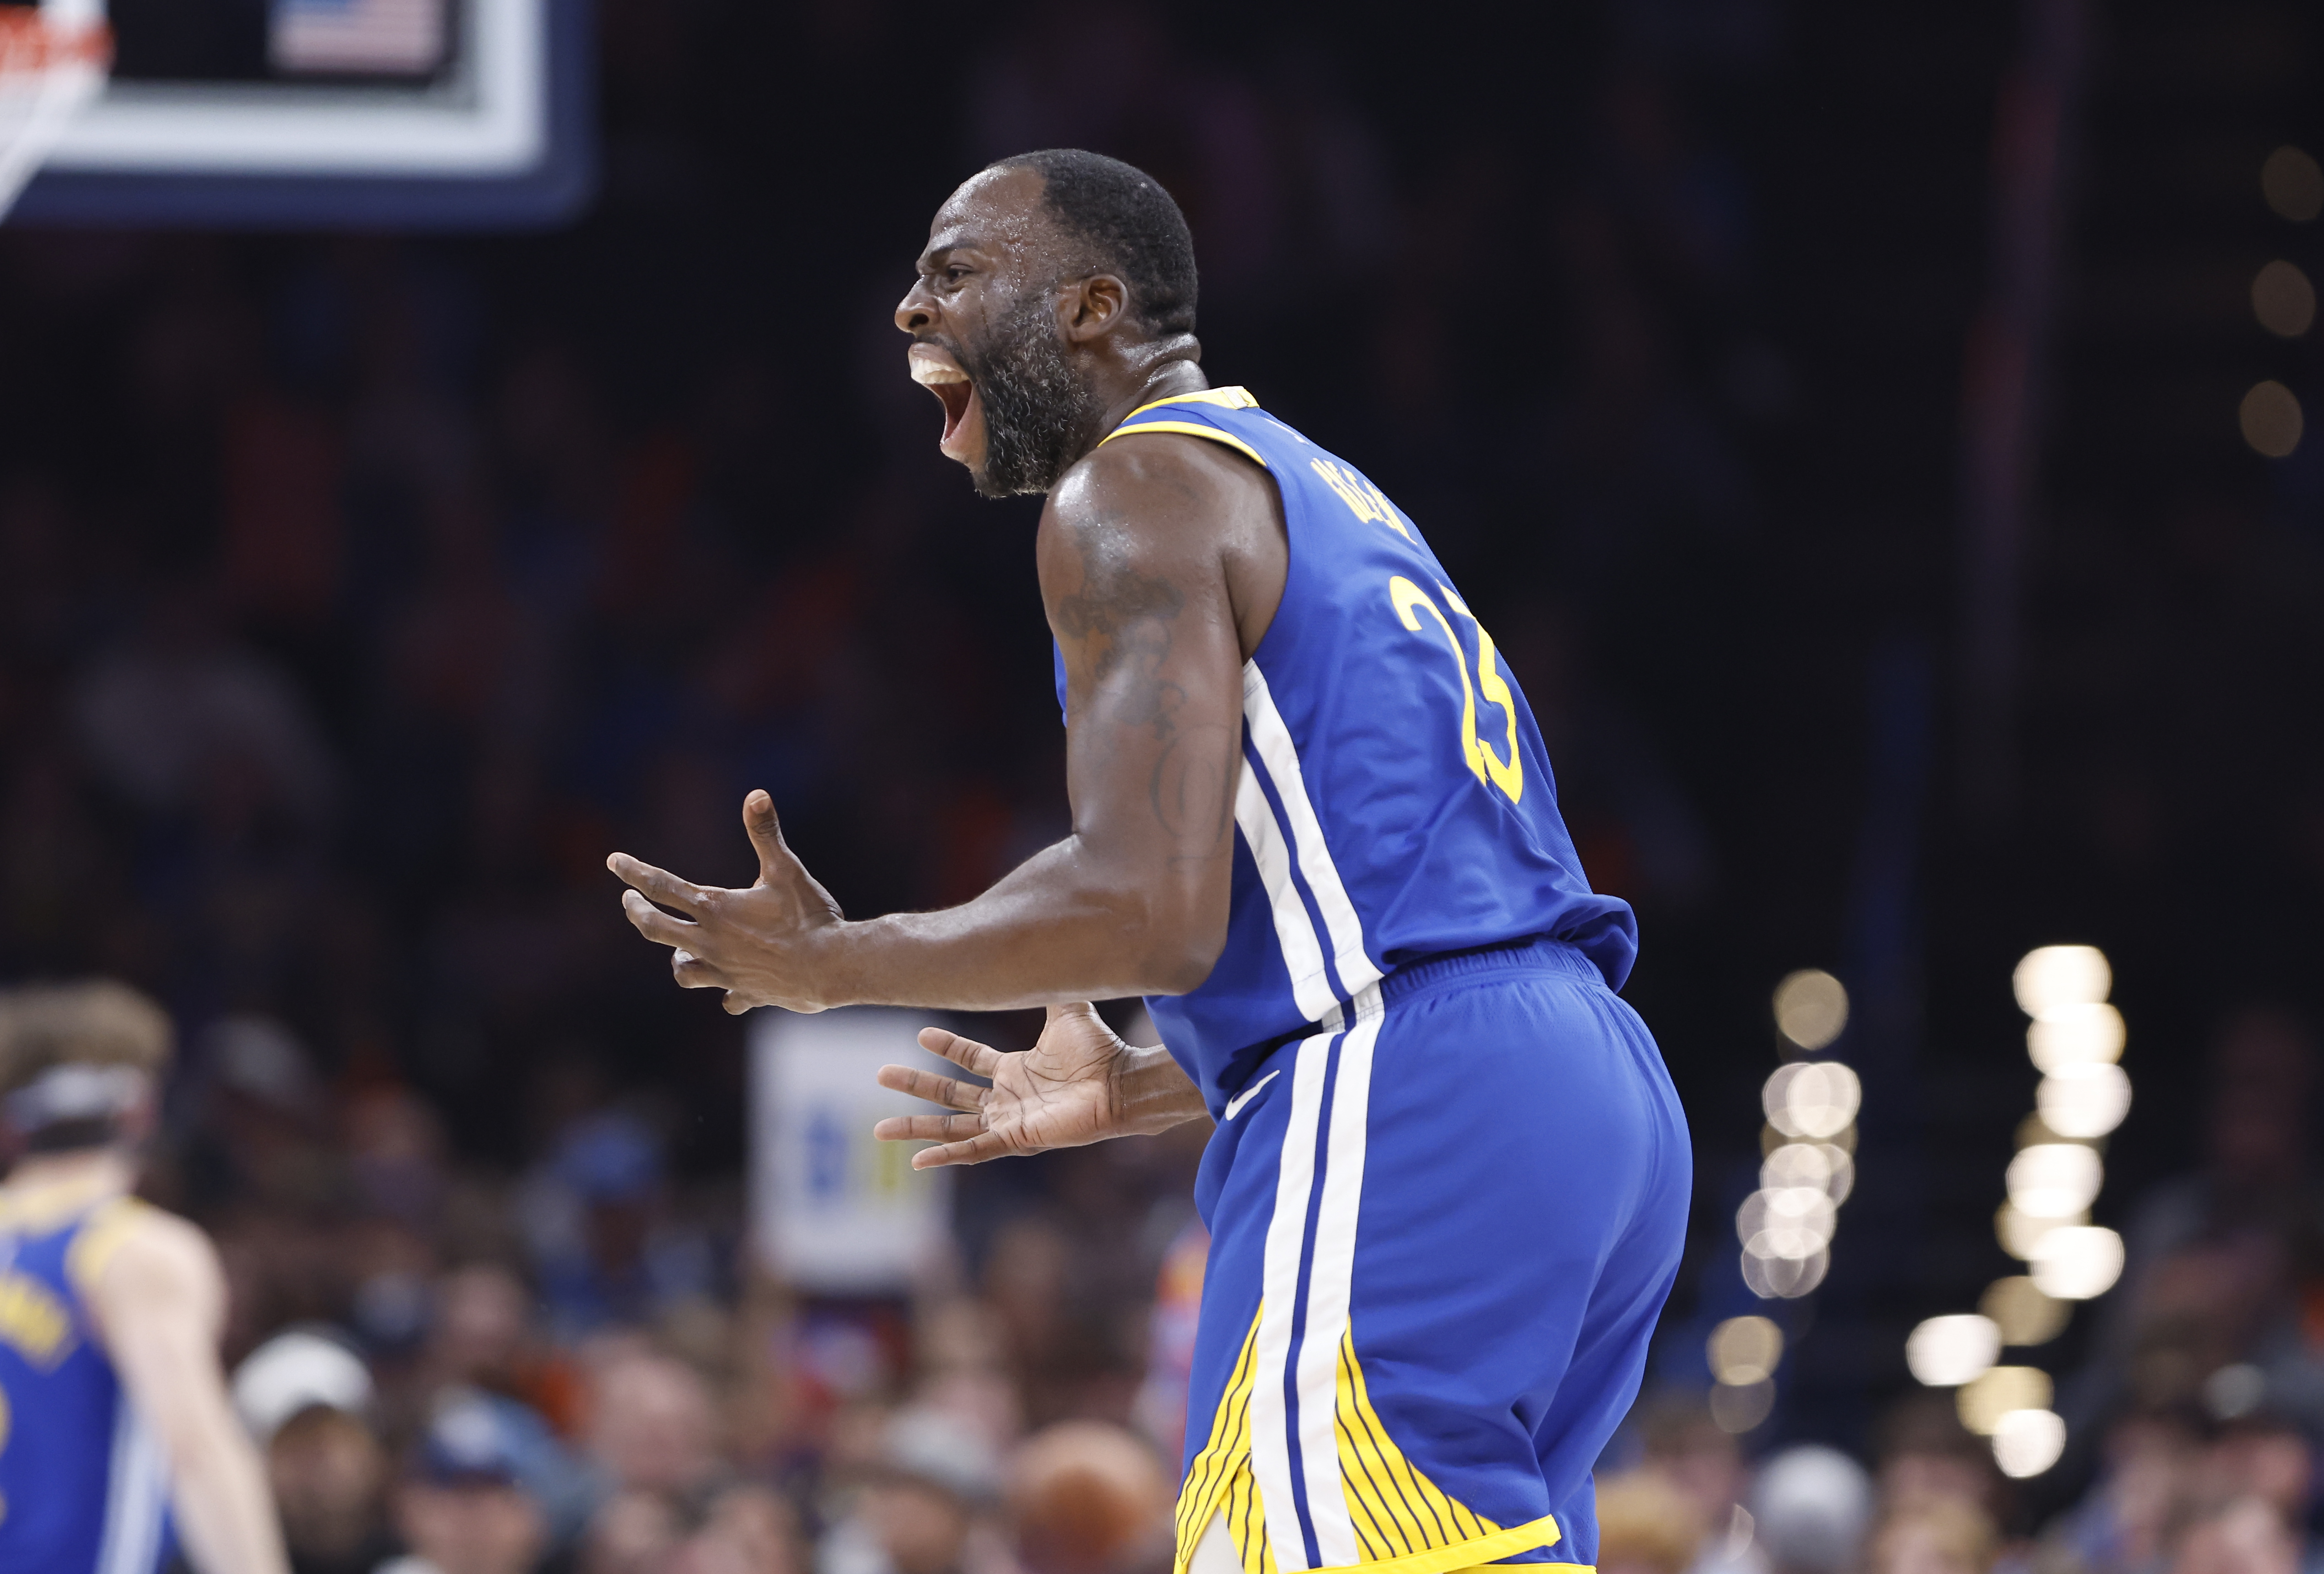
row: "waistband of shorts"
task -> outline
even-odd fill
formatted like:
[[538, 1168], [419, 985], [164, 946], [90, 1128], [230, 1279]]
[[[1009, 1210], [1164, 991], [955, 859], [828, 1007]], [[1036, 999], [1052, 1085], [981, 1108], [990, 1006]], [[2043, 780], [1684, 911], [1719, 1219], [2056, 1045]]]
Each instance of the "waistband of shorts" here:
[[1597, 965], [1574, 945], [1545, 935], [1517, 940], [1422, 957], [1406, 962], [1388, 974], [1379, 986], [1384, 1004], [1392, 1004], [1420, 990], [1471, 977], [1496, 974], [1545, 974], [1603, 986], [1605, 980]]

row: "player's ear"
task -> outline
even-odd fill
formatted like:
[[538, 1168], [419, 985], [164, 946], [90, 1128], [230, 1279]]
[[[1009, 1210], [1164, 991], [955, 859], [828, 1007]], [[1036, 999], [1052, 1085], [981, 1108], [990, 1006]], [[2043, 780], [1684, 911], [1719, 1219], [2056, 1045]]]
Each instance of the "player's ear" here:
[[1070, 293], [1065, 303], [1064, 329], [1069, 340], [1082, 342], [1096, 338], [1120, 320], [1127, 310], [1128, 289], [1121, 280], [1112, 275], [1100, 273], [1081, 281]]

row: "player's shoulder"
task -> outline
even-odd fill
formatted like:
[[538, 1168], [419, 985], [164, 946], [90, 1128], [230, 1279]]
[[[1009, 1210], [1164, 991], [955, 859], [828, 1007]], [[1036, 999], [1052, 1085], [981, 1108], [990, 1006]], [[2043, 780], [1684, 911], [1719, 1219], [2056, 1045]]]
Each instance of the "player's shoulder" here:
[[1236, 449], [1194, 433], [1122, 428], [1069, 468], [1050, 494], [1044, 522], [1066, 538], [1151, 534], [1157, 546], [1194, 547], [1208, 538], [1231, 529], [1238, 516], [1248, 510], [1264, 514], [1277, 507], [1274, 490], [1262, 468]]
[[136, 1294], [203, 1293], [218, 1282], [223, 1273], [216, 1248], [206, 1233], [189, 1220], [131, 1196], [114, 1199], [92, 1215], [75, 1240], [67, 1260], [67, 1272], [86, 1294], [104, 1286], [122, 1283]]

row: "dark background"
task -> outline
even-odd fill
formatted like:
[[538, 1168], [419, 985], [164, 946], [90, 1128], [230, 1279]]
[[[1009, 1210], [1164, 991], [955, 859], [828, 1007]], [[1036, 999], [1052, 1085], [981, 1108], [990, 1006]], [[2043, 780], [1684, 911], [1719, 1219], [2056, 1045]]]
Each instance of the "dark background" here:
[[[1499, 643], [1541, 718], [1590, 874], [1638, 906], [1645, 946], [1628, 995], [1657, 1032], [1695, 1124], [1700, 1210], [1662, 1361], [1699, 1379], [1701, 1331], [1739, 1310], [1731, 1211], [1754, 1181], [1775, 981], [1805, 965], [1839, 973], [1858, 1007], [1841, 1053], [1865, 1074], [1860, 1176], [1814, 1306], [1795, 1308], [1784, 1403], [1760, 1435], [1857, 1442], [1904, 1376], [1903, 1334], [2008, 1270], [1990, 1222], [2032, 1085], [2009, 970], [2031, 944], [2094, 942], [2113, 958], [2138, 1103], [2110, 1149], [2100, 1223], [2194, 1159], [2206, 1042], [2229, 1012], [2262, 1000], [2314, 1012], [2324, 943], [2324, 762], [2316, 719], [2324, 634], [2324, 477], [2316, 443], [2269, 462], [2238, 436], [2236, 403], [2263, 376], [2312, 389], [2317, 340], [2278, 341], [2252, 319], [2249, 279], [2272, 256], [2322, 266], [2316, 230], [2273, 216], [2258, 185], [2269, 149], [2319, 134], [2314, 16], [2293, 4], [2094, 6], [2061, 50], [2055, 5], [1867, 6], [1766, 0], [1373, 13], [1323, 6], [905, 6], [610, 0], [601, 9], [602, 192], [571, 228], [512, 237], [8, 231], [0, 253], [0, 975], [119, 973], [157, 992], [189, 1029], [250, 1012], [287, 1022], [328, 1084], [411, 1088], [439, 1114], [463, 1163], [517, 1167], [576, 1109], [648, 1109], [683, 1177], [729, 1186], [742, 1157], [743, 1025], [686, 994], [622, 920], [603, 856], [616, 846], [703, 881], [748, 877], [740, 797], [770, 788], [795, 847], [853, 915], [964, 900], [1065, 827], [1060, 742], [1030, 552], [1033, 504], [982, 505], [935, 449], [936, 407], [908, 381], [890, 314], [936, 203], [985, 159], [1038, 145], [1086, 144], [1151, 169], [1185, 205], [1202, 257], [1205, 367], [1360, 465], [1418, 522]], [[1972, 461], [1997, 322], [2031, 357], [2018, 524], [1981, 560]], [[2024, 221], [2005, 200], [2027, 147], [2003, 100], [2030, 89], [2060, 107], [2059, 179]], [[1076, 1171], [974, 1181], [964, 1206], [1005, 1209]], [[2017, 295], [2009, 281], [2046, 222], [2055, 255]], [[2014, 631], [2015, 659], [1979, 667], [1985, 627]], [[2071, 1366], [2080, 1331], [2034, 1358]]]

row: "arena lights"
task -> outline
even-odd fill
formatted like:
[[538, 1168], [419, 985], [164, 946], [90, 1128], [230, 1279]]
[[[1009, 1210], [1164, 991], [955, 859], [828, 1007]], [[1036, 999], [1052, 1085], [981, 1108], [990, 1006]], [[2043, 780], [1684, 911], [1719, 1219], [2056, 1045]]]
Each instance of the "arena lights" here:
[[1993, 1320], [1980, 1314], [1959, 1314], [1931, 1318], [1917, 1325], [1906, 1340], [1906, 1364], [1915, 1380], [1927, 1386], [1958, 1387], [1977, 1380], [1996, 1365], [2003, 1346], [2002, 1331]]
[[2059, 1221], [2082, 1217], [2096, 1198], [2103, 1181], [2102, 1162], [2091, 1147], [2073, 1143], [2048, 1143], [2021, 1149], [2006, 1170], [2006, 1181], [2010, 1203], [2029, 1218]]
[[[1753, 1292], [1765, 1299], [1797, 1298], [1813, 1292], [1827, 1273], [1839, 1207], [1852, 1191], [1855, 1178], [1854, 1125], [1862, 1093], [1853, 1069], [1837, 1061], [1797, 1060], [1778, 1067], [1763, 1086], [1762, 1105], [1766, 1122], [1759, 1189], [1745, 1200], [1736, 1216], [1743, 1278]], [[1845, 988], [1836, 977], [1818, 968], [1791, 972], [1776, 986], [1771, 1004], [1775, 1026], [1789, 1053], [1813, 1052], [1833, 1044], [1846, 1025], [1849, 1008]], [[1728, 1402], [1736, 1420], [1751, 1413], [1734, 1384], [1739, 1394]], [[1772, 1379], [1766, 1401], [1772, 1405]]]
[[2027, 1408], [2006, 1412], [1996, 1419], [1990, 1442], [1998, 1466], [2005, 1475], [2017, 1479], [2040, 1475], [2055, 1465], [2063, 1453], [2067, 1432], [2061, 1417], [2045, 1408]]
[[1773, 1005], [1778, 1032], [1802, 1050], [1812, 1052], [1823, 1049], [1838, 1038], [1848, 1020], [1849, 1004], [1844, 986], [1831, 973], [1812, 968], [1795, 971], [1784, 978], [1775, 990]]
[[1784, 1341], [1781, 1329], [1768, 1318], [1754, 1315], [1728, 1319], [1716, 1327], [1708, 1342], [1706, 1353], [1715, 1384], [1709, 1404], [1714, 1422], [1729, 1433], [1746, 1432], [1759, 1425], [1772, 1410], [1774, 1396], [1773, 1377], [1784, 1352]]
[[2031, 1277], [2015, 1274], [1993, 1282], [1979, 1301], [1979, 1313], [1995, 1325], [2004, 1347], [2033, 1347], [2044, 1344], [2062, 1331], [2070, 1317], [2069, 1304], [2043, 1292]]
[[2053, 1389], [2050, 1376], [2036, 1367], [2015, 1366], [1993, 1366], [1960, 1388], [1956, 1404], [1961, 1421], [1970, 1431], [1991, 1438], [2006, 1415], [2024, 1411], [2046, 1411], [2051, 1405]]
[[2324, 170], [2311, 155], [2297, 146], [2285, 145], [2275, 149], [2263, 163], [2261, 177], [2263, 194], [2270, 208], [2280, 217], [2296, 222], [2310, 222], [2324, 213]]
[[2237, 412], [2241, 430], [2248, 445], [2265, 458], [2284, 458], [2298, 449], [2304, 432], [2304, 412], [2297, 396], [2282, 383], [2268, 379], [2255, 385], [2245, 396]]
[[2255, 277], [2251, 292], [2252, 307], [2258, 321], [2267, 331], [2288, 339], [2301, 338], [2314, 323], [2317, 303], [2314, 287], [2305, 273], [2292, 263], [2279, 259], [2266, 264]]
[[2037, 1368], [1997, 1365], [2003, 1348], [2043, 1345], [2063, 1330], [2072, 1302], [2104, 1293], [2119, 1278], [2124, 1260], [2121, 1236], [2089, 1223], [2088, 1211], [2104, 1183], [2104, 1162], [2096, 1143], [2120, 1125], [2130, 1106], [2130, 1080], [2118, 1064], [2127, 1039], [2121, 1013], [2108, 1002], [2113, 978], [2109, 960], [2093, 946], [2040, 947], [2024, 956], [2012, 975], [2015, 1000], [2029, 1017], [2027, 1055], [2043, 1076], [2036, 1094], [2037, 1113], [2019, 1125], [2017, 1153], [2006, 1171], [2006, 1200], [1996, 1215], [1997, 1234], [2006, 1251], [2031, 1266], [2031, 1274], [2006, 1276], [1987, 1286], [1977, 1314], [1934, 1317], [1919, 1323], [1906, 1341], [1906, 1362], [1915, 1379], [1931, 1387], [1955, 1387], [1962, 1423], [1990, 1440], [1997, 1467], [2013, 1478], [2040, 1475], [2057, 1464], [2067, 1439], [2063, 1421], [2051, 1410], [2052, 1381]]
[[2125, 1247], [2121, 1237], [2112, 1229], [2089, 1226], [2064, 1226], [2044, 1232], [2031, 1256], [2032, 1280], [2041, 1292], [2059, 1301], [2089, 1300], [2103, 1293], [2117, 1282], [2125, 1264]]

